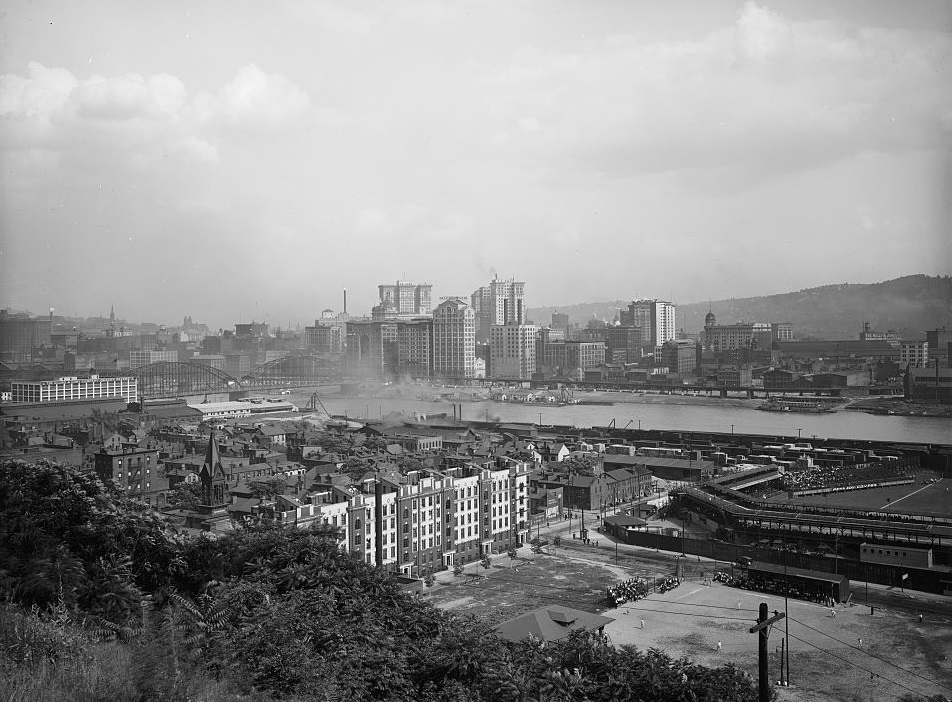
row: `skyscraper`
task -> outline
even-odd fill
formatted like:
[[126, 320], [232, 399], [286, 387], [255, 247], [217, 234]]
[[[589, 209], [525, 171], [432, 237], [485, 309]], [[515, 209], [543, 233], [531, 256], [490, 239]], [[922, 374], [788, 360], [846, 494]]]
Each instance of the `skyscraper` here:
[[671, 302], [654, 299], [648, 300], [634, 300], [629, 304], [627, 313], [623, 312], [621, 321], [624, 326], [638, 326], [642, 328], [645, 344], [656, 349], [667, 341], [676, 339], [675, 312], [676, 306]]
[[428, 316], [432, 313], [431, 300], [432, 284], [418, 284], [408, 281], [397, 281], [395, 285], [384, 284], [378, 286], [380, 304], [372, 310], [374, 318], [381, 318], [394, 317], [405, 318], [423, 316]]
[[438, 377], [455, 378], [474, 378], [475, 346], [475, 315], [470, 305], [459, 299], [449, 299], [438, 305], [433, 314], [433, 348], [432, 352], [434, 375]]
[[524, 292], [525, 282], [518, 282], [513, 279], [507, 280], [500, 280], [496, 278], [488, 285], [475, 290], [471, 297], [471, 304], [476, 316], [476, 342], [485, 343], [489, 338], [490, 327], [494, 325], [503, 325], [512, 322], [522, 325], [525, 321]]
[[490, 365], [487, 375], [495, 378], [529, 380], [536, 371], [536, 342], [539, 329], [535, 326], [512, 321], [507, 324], [491, 325], [490, 330]]

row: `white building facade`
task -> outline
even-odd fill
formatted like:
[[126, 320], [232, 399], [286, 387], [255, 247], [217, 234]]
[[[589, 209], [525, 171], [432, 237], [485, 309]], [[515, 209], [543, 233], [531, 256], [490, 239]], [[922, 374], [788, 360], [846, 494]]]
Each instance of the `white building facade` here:
[[112, 399], [120, 398], [130, 403], [139, 401], [137, 377], [112, 377], [102, 378], [97, 375], [92, 375], [88, 378], [81, 378], [73, 376], [63, 377], [48, 381], [13, 381], [11, 385], [12, 401], [22, 403], [45, 402], [63, 402], [77, 400]]
[[432, 354], [434, 375], [438, 377], [457, 378], [475, 378], [475, 314], [469, 304], [457, 299], [450, 299], [438, 305], [433, 314], [433, 347]]

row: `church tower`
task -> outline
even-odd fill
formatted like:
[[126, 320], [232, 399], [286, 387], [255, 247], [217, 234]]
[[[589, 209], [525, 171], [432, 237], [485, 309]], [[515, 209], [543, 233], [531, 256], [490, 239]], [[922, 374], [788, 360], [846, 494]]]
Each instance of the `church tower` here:
[[212, 511], [227, 504], [225, 493], [227, 479], [221, 461], [219, 447], [213, 430], [210, 436], [209, 442], [204, 463], [199, 474], [199, 478], [201, 485], [201, 508], [205, 511]]

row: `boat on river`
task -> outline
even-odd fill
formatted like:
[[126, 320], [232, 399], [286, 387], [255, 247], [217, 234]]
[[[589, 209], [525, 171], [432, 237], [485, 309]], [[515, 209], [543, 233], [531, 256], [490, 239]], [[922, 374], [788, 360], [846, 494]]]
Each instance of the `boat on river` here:
[[838, 408], [830, 404], [815, 400], [809, 399], [775, 398], [771, 398], [766, 402], [756, 408], [763, 411], [784, 412], [812, 413], [815, 414], [836, 412]]

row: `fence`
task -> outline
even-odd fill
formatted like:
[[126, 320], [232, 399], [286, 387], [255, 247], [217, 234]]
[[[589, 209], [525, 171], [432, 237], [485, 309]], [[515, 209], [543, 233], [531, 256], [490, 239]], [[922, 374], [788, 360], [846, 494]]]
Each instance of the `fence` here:
[[914, 484], [915, 480], [912, 478], [902, 478], [904, 479], [883, 480], [872, 482], [864, 482], [845, 485], [798, 490], [793, 490], [790, 494], [795, 497], [800, 497], [814, 495], [819, 495], [863, 489], [886, 487]]

